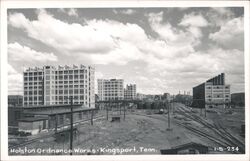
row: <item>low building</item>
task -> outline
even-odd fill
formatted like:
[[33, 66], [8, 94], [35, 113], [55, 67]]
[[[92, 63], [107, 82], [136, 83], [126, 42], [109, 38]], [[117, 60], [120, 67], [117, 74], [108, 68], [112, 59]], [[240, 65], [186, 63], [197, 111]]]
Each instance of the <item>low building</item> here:
[[208, 108], [217, 107], [222, 107], [229, 106], [229, 104], [231, 101], [230, 89], [230, 85], [225, 84], [225, 75], [226, 74], [222, 73], [221, 74], [208, 80], [205, 82], [195, 87], [193, 87], [193, 101], [192, 106], [194, 107], [201, 108], [205, 108], [210, 107]]
[[23, 96], [21, 95], [8, 95], [8, 106], [23, 106]]
[[[15, 113], [15, 121], [13, 124], [10, 119], [9, 121], [10, 125], [12, 125], [16, 127], [19, 132], [24, 132], [33, 135], [37, 134], [41, 132], [45, 132], [53, 130], [55, 131], [59, 131], [63, 129], [68, 128], [70, 125], [71, 109], [71, 105], [44, 105], [36, 106], [38, 105], [34, 106], [24, 107], [19, 108], [20, 116]], [[96, 113], [96, 108], [90, 108], [86, 106], [86, 107], [83, 106], [78, 104], [74, 104], [73, 107], [73, 124], [75, 125], [80, 123], [84, 121], [90, 121]]]
[[136, 84], [129, 84], [129, 86], [128, 84], [124, 90], [124, 99], [127, 100], [135, 100], [136, 98]]
[[48, 128], [48, 118], [46, 117], [27, 117], [29, 118], [24, 118], [19, 120], [18, 125], [18, 131], [21, 131], [27, 133], [31, 133], [29, 134], [34, 135], [46, 130], [47, 132]]
[[18, 130], [18, 123], [19, 119], [23, 118], [23, 108], [22, 108], [18, 106], [9, 106], [8, 109], [8, 133], [12, 134], [13, 133], [17, 132]]
[[179, 154], [207, 154], [209, 152], [208, 148], [209, 147], [202, 144], [198, 143], [191, 142], [189, 143], [180, 145], [173, 147], [169, 149], [165, 149], [159, 150], [162, 152], [160, 153], [164, 155]]
[[244, 92], [242, 93], [235, 93], [231, 94], [231, 102], [233, 106], [237, 106], [244, 107], [245, 105], [245, 93]]

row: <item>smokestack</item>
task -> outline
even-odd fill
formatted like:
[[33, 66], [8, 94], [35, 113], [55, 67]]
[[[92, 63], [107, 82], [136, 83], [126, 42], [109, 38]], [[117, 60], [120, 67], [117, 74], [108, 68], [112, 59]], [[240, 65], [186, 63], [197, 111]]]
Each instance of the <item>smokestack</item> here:
[[225, 74], [223, 73], [221, 73], [221, 79], [222, 85], [225, 85]]

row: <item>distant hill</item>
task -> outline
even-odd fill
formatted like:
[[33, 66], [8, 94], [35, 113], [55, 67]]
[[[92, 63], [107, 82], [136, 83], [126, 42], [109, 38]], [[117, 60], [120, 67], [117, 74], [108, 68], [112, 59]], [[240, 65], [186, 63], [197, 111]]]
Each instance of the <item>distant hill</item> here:
[[231, 94], [231, 101], [232, 105], [241, 106], [245, 106], [245, 93], [243, 92], [241, 93], [235, 93]]

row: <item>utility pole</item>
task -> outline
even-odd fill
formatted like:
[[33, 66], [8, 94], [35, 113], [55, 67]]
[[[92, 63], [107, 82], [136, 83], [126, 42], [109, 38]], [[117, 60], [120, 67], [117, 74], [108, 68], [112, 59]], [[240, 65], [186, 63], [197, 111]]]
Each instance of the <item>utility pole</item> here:
[[124, 121], [125, 119], [125, 112], [126, 114], [125, 109], [126, 104], [123, 105], [124, 109]]
[[171, 105], [167, 104], [168, 112], [168, 126], [167, 130], [169, 131], [173, 129], [170, 128], [170, 106]]
[[108, 117], [109, 113], [109, 107], [111, 107], [111, 101], [109, 101], [106, 105], [106, 117], [108, 121], [109, 117], [109, 115]]
[[175, 97], [173, 94], [173, 99], [172, 103], [173, 115], [175, 111], [174, 101]]
[[72, 155], [73, 147], [73, 98], [71, 95], [70, 99], [71, 105], [71, 115], [70, 128], [71, 126], [70, 131], [70, 155]]
[[91, 125], [93, 125], [93, 118], [94, 112], [95, 111], [91, 110]]

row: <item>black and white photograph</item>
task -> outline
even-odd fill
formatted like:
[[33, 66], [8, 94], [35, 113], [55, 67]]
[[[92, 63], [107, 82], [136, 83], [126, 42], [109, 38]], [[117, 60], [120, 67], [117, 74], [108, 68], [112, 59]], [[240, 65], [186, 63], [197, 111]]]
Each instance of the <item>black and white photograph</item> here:
[[249, 49], [246, 53], [245, 16], [249, 16], [244, 5], [226, 6], [156, 6], [130, 6], [111, 6], [79, 7], [33, 7], [7, 8], [6, 13], [7, 38], [6, 47], [6, 90], [7, 107], [1, 107], [7, 110], [5, 118], [0, 120], [7, 123], [7, 127], [5, 131], [7, 144], [1, 147], [7, 149], [8, 157], [21, 156], [116, 156], [164, 156], [210, 156], [231, 155], [240, 157], [249, 153], [248, 134], [249, 101], [248, 80], [249, 66], [246, 60], [249, 56]]

